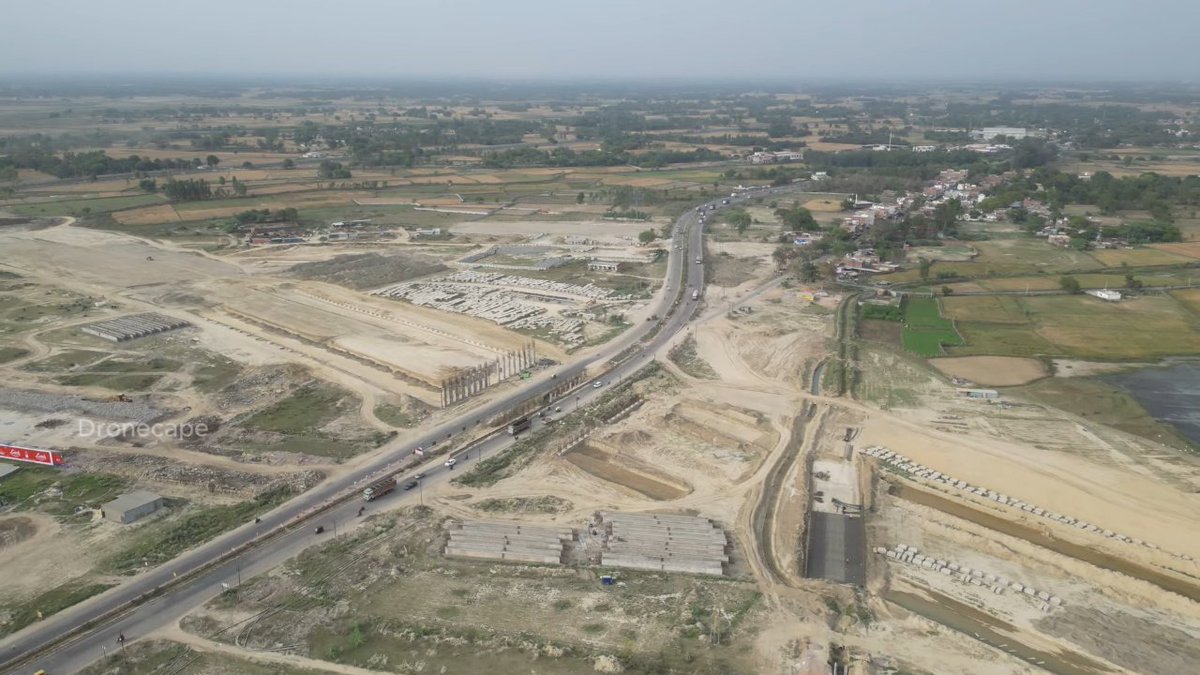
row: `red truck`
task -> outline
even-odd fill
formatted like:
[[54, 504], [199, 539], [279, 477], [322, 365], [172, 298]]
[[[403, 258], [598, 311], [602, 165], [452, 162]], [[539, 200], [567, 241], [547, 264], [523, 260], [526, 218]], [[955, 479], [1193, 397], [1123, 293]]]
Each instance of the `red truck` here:
[[363, 490], [362, 497], [364, 501], [369, 502], [379, 498], [389, 493], [395, 489], [398, 484], [394, 476], [379, 480]]

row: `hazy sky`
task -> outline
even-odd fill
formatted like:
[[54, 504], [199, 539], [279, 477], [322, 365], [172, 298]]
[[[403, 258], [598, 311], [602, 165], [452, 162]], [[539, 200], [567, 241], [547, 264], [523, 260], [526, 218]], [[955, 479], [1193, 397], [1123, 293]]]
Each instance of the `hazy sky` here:
[[1200, 0], [675, 0], [206, 0], [190, 3], [159, 0], [40, 0], [7, 3], [0, 38], [0, 77], [36, 74], [141, 73], [349, 75], [372, 77], [568, 78], [641, 79], [653, 78], [854, 79], [1196, 79], [1200, 74]]

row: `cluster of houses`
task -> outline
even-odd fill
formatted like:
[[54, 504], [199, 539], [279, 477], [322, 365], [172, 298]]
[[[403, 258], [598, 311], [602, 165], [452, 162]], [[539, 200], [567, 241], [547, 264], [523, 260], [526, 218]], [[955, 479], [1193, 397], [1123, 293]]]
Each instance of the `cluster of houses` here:
[[857, 250], [844, 256], [835, 269], [837, 277], [842, 280], [851, 280], [856, 279], [863, 273], [873, 274], [897, 271], [901, 267], [896, 264], [884, 262], [873, 249], [866, 248]]

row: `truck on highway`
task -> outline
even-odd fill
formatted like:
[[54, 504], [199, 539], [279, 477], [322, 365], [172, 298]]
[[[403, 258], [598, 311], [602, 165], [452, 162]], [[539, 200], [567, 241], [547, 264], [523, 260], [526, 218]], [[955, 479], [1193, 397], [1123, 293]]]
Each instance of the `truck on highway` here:
[[527, 417], [522, 417], [511, 422], [508, 427], [508, 433], [511, 435], [515, 435], [523, 432], [531, 428], [531, 420]]
[[363, 490], [362, 497], [364, 501], [369, 502], [379, 498], [393, 491], [397, 487], [397, 482], [394, 476], [382, 479], [372, 484]]

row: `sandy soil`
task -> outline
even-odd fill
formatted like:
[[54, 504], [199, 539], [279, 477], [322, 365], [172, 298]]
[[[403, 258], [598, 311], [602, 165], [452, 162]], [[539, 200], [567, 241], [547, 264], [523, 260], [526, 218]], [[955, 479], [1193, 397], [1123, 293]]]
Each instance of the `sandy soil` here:
[[[52, 517], [35, 513], [23, 513], [20, 517], [29, 519], [37, 530], [33, 535], [17, 543], [0, 548], [6, 567], [10, 570], [47, 570], [47, 562], [52, 560], [53, 580], [54, 584], [65, 583], [86, 574], [95, 562], [95, 549], [89, 538], [82, 538], [68, 531]], [[0, 580], [0, 596], [15, 600], [47, 589], [47, 580], [45, 574], [5, 574]]]
[[[1100, 526], [1156, 543], [1161, 548], [1200, 557], [1200, 537], [1196, 537], [1195, 515], [1200, 504], [1197, 496], [1168, 487], [1153, 479], [1094, 462], [1080, 456], [1040, 450], [1021, 444], [994, 438], [954, 435], [916, 428], [911, 424], [897, 424], [895, 419], [878, 416], [867, 422], [858, 441], [862, 446], [883, 445], [937, 470], [973, 484], [987, 487], [1047, 509], [1081, 518]], [[1122, 547], [1123, 552], [1140, 557], [1161, 557], [1129, 547]], [[1039, 518], [1040, 526], [1049, 522]]]
[[1129, 363], [1095, 362], [1072, 359], [1054, 359], [1052, 363], [1055, 377], [1087, 377], [1121, 372], [1141, 367], [1145, 367], [1153, 364]]
[[983, 356], [968, 356], [930, 359], [929, 362], [940, 371], [948, 376], [962, 378], [983, 386], [1012, 386], [1026, 384], [1048, 375], [1042, 362], [1036, 359], [1013, 357]]

